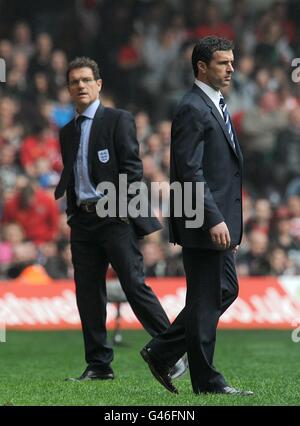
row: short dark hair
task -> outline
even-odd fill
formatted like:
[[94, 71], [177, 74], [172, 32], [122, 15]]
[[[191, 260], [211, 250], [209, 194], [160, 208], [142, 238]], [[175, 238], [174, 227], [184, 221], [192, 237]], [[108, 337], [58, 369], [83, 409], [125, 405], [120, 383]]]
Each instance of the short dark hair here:
[[235, 47], [233, 41], [223, 38], [215, 36], [208, 36], [199, 40], [196, 44], [193, 50], [192, 57], [192, 64], [194, 72], [195, 78], [198, 74], [198, 69], [197, 65], [198, 61], [202, 61], [209, 64], [215, 51], [226, 51], [231, 50]]
[[66, 74], [66, 79], [69, 84], [69, 75], [72, 70], [85, 67], [89, 68], [92, 70], [93, 74], [95, 80], [99, 80], [101, 78], [98, 64], [95, 61], [88, 57], [77, 57], [69, 63]]

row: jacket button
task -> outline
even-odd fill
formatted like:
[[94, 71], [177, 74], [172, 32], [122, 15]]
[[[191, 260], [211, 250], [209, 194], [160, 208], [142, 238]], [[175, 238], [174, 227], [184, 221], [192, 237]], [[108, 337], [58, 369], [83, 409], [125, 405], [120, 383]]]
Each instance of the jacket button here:
[[235, 201], [236, 202], [238, 203], [242, 200], [240, 198], [236, 198]]
[[241, 176], [240, 175], [240, 172], [236, 172], [235, 175], [237, 177]]

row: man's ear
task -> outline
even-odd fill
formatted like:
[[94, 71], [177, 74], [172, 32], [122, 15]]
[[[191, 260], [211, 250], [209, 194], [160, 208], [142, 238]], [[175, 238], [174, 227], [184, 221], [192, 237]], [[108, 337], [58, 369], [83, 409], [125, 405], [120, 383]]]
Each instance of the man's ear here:
[[97, 84], [99, 88], [99, 94], [102, 88], [102, 84], [103, 80], [102, 79], [98, 79], [100, 80], [97, 80]]
[[205, 74], [207, 69], [207, 64], [204, 62], [199, 60], [197, 63], [198, 70], [201, 74]]

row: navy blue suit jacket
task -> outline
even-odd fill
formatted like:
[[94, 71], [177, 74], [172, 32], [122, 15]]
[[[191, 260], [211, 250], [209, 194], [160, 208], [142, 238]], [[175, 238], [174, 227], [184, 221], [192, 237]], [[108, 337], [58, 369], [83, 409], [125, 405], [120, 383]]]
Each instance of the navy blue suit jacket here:
[[[133, 116], [129, 112], [122, 110], [104, 107], [100, 105], [94, 117], [89, 140], [88, 163], [89, 173], [90, 179], [96, 188], [100, 182], [108, 182], [113, 183], [116, 189], [117, 201], [118, 204], [119, 174], [126, 174], [127, 178], [128, 186], [134, 182], [140, 182], [143, 177], [143, 169], [142, 162], [139, 157], [139, 146], [136, 136], [136, 130]], [[67, 216], [76, 214], [77, 210], [73, 169], [79, 146], [79, 141], [76, 135], [74, 119], [60, 131], [60, 140], [61, 150], [64, 167], [60, 181], [56, 189], [56, 198], [60, 198], [66, 190], [67, 193]], [[149, 204], [149, 217], [142, 217], [130, 218], [136, 234], [140, 237], [161, 229], [161, 226], [156, 217], [151, 217]], [[105, 151], [109, 153], [109, 160], [104, 162], [99, 160], [99, 153]]]
[[[186, 228], [186, 217], [174, 217], [174, 197], [171, 198], [170, 241], [186, 247], [197, 247], [205, 249], [217, 249], [212, 241], [208, 230], [213, 226], [223, 221], [227, 224], [230, 234], [232, 247], [240, 243], [242, 235], [242, 180], [243, 164], [242, 154], [234, 131], [236, 150], [234, 150], [230, 142], [230, 137], [223, 118], [211, 99], [195, 84], [190, 91], [183, 97], [176, 111], [172, 125], [171, 148], [170, 182], [194, 182], [204, 182], [204, 224], [199, 228]], [[195, 198], [190, 201], [195, 207]], [[196, 196], [195, 190], [192, 197]]]

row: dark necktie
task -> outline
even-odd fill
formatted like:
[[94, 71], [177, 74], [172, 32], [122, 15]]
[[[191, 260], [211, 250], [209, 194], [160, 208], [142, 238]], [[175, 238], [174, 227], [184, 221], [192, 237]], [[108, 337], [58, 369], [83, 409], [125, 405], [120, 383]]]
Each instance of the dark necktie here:
[[79, 115], [76, 120], [75, 123], [76, 129], [79, 134], [79, 139], [80, 141], [81, 130], [81, 126], [83, 122], [88, 117], [82, 116], [84, 115]]
[[80, 115], [75, 121], [75, 128], [76, 130], [75, 135], [75, 139], [74, 144], [76, 148], [73, 152], [73, 158], [65, 164], [64, 168], [61, 175], [60, 180], [55, 190], [55, 199], [57, 199], [61, 198], [64, 194], [68, 185], [72, 172], [74, 164], [76, 158], [79, 145], [81, 136], [81, 128], [82, 122], [87, 118], [84, 116]]
[[236, 149], [235, 145], [234, 136], [231, 124], [231, 122], [228, 110], [223, 96], [221, 96], [220, 99], [219, 104], [223, 113], [224, 120], [230, 137], [231, 143], [232, 146], [234, 150]]

